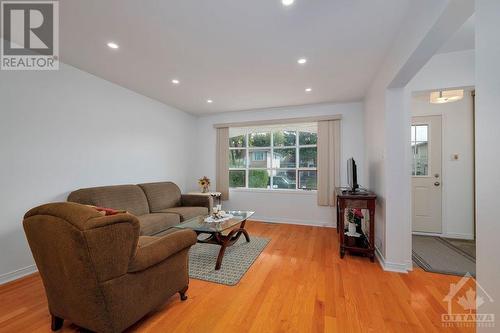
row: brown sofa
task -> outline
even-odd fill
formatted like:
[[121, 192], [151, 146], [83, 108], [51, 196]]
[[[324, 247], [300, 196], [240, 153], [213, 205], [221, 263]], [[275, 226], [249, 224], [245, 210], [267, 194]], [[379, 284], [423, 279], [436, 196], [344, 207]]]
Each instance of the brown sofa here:
[[123, 185], [109, 186], [80, 189], [73, 192], [68, 196], [68, 201], [83, 204], [103, 207], [124, 210], [136, 216], [140, 223], [140, 235], [164, 235], [172, 232], [172, 227], [188, 219], [201, 215], [207, 215], [212, 210], [213, 200], [210, 196], [192, 195], [183, 195], [177, 185], [171, 182], [159, 182], [155, 183], [147, 183], [136, 185]]
[[125, 213], [105, 217], [91, 207], [65, 202], [42, 205], [29, 211], [25, 216], [23, 223], [28, 242], [43, 281], [48, 300], [49, 310], [52, 316], [52, 330], [59, 330], [65, 319], [87, 329], [98, 332], [121, 332], [148, 313], [154, 310], [174, 294], [179, 292], [182, 300], [186, 299], [185, 293], [189, 282], [188, 271], [188, 250], [196, 241], [196, 234], [190, 230], [178, 230], [162, 237], [139, 236], [139, 221], [135, 216]]

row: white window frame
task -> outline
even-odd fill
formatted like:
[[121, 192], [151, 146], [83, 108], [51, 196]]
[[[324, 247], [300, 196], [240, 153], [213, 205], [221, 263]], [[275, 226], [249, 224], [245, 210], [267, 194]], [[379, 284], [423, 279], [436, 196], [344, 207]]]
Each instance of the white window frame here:
[[[245, 187], [229, 187], [233, 190], [256, 191], [277, 191], [308, 192], [316, 192], [316, 189], [305, 189], [299, 188], [299, 171], [317, 171], [317, 167], [300, 167], [300, 148], [316, 148], [317, 152], [317, 144], [303, 145], [299, 145], [299, 140], [300, 132], [307, 132], [307, 130], [302, 130], [299, 128], [290, 127], [281, 129], [279, 131], [295, 132], [296, 136], [295, 145], [291, 146], [280, 146], [274, 147], [274, 134], [277, 130], [266, 128], [254, 128], [245, 132], [243, 135], [245, 136], [245, 146], [241, 147], [229, 147], [229, 150], [245, 150], [246, 164], [244, 168], [229, 168], [229, 171], [245, 171]], [[295, 185], [295, 189], [287, 189], [273, 188], [273, 171], [288, 171], [294, 169], [296, 178]], [[274, 152], [275, 150], [286, 149], [295, 149], [295, 167], [281, 168], [283, 167], [276, 168], [274, 164]], [[249, 172], [252, 170], [265, 170], [271, 173], [269, 188], [255, 188], [249, 187]], [[258, 167], [250, 167], [250, 152], [253, 150], [269, 150], [270, 152], [271, 168], [266, 167], [264, 168]], [[270, 146], [260, 147], [249, 147], [249, 138], [252, 133], [270, 133]]]

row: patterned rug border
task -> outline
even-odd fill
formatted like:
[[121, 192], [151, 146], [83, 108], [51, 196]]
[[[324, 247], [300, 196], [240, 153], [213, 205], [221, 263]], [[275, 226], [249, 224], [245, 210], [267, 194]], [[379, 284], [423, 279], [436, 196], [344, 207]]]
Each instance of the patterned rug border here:
[[[207, 277], [208, 278], [203, 278], [198, 276], [194, 277], [190, 274], [189, 277], [191, 279], [199, 280], [208, 282], [230, 286], [234, 286], [238, 284], [252, 266], [254, 263], [260, 256], [264, 251], [271, 241], [272, 240], [271, 238], [261, 237], [254, 236], [250, 235], [250, 241], [252, 241], [252, 239], [259, 239], [265, 242], [264, 246], [263, 246], [258, 255], [253, 258], [246, 269], [242, 272], [241, 276], [233, 283], [225, 283], [221, 281], [214, 281], [214, 280]], [[223, 259], [221, 270], [221, 272], [223, 272], [224, 266], [224, 261]], [[243, 236], [240, 240], [244, 240]]]

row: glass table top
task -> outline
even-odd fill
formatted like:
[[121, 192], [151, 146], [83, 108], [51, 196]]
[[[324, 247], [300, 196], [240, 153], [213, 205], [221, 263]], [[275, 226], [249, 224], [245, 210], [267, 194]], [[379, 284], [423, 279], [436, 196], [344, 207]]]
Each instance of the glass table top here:
[[226, 213], [234, 215], [232, 219], [220, 222], [204, 222], [205, 216], [199, 216], [188, 220], [180, 224], [175, 226], [175, 228], [187, 229], [191, 229], [198, 232], [213, 233], [220, 232], [233, 227], [242, 222], [246, 220], [255, 213], [252, 211], [226, 211]]

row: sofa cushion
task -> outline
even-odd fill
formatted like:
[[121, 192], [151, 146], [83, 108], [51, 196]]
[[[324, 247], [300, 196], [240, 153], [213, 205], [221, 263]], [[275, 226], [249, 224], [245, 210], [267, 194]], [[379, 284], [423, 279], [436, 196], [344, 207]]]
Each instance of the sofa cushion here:
[[178, 214], [168, 213], [152, 213], [143, 215], [137, 217], [140, 223], [141, 229], [140, 235], [144, 235], [148, 236], [157, 234], [178, 224], [181, 222], [180, 216]]
[[136, 185], [119, 185], [115, 186], [109, 186], [99, 187], [80, 189], [73, 192], [68, 196], [68, 201], [88, 205], [111, 208], [119, 210], [125, 210], [137, 216], [149, 213], [149, 207], [147, 199], [144, 193], [140, 187]]
[[154, 213], [169, 208], [175, 207], [181, 205], [181, 192], [179, 188], [175, 183], [171, 182], [159, 182], [155, 183], [149, 183], [139, 184], [146, 196], [149, 204], [150, 212]]
[[162, 212], [179, 214], [180, 216], [181, 221], [185, 221], [194, 217], [202, 215], [208, 215], [208, 208], [204, 207], [173, 207], [175, 208], [170, 208], [162, 210]]

